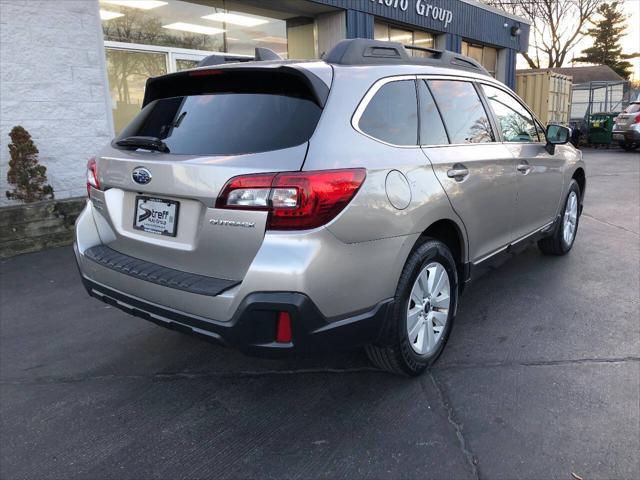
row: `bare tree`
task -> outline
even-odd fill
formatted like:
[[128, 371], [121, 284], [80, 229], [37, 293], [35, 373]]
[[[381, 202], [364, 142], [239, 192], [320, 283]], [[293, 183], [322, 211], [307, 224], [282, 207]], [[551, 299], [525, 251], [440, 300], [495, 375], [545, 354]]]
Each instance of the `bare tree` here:
[[526, 19], [531, 22], [531, 36], [530, 41], [533, 48], [522, 54], [531, 68], [554, 67], [561, 67], [567, 59], [567, 55], [586, 34], [584, 28], [589, 21], [595, 15], [598, 8], [606, 0], [487, 0], [486, 3]]

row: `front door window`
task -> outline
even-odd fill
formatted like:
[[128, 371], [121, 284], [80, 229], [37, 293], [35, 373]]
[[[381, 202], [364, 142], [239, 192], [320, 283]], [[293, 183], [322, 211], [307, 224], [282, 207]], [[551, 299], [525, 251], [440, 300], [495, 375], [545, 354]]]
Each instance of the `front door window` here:
[[539, 142], [537, 129], [532, 116], [523, 105], [510, 95], [500, 89], [487, 85], [481, 85], [483, 89], [491, 107], [498, 121], [504, 141], [511, 142]]

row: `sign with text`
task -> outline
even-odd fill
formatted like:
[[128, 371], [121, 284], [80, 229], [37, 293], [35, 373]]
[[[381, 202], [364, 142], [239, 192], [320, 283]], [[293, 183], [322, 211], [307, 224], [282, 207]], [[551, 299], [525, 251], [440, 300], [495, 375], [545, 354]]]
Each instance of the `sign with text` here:
[[453, 21], [453, 11], [436, 6], [435, 6], [425, 0], [399, 0], [371, 0], [371, 2], [375, 3], [403, 11], [408, 11], [411, 2], [413, 2], [413, 7], [418, 15], [431, 18], [434, 20], [442, 22], [445, 28]]

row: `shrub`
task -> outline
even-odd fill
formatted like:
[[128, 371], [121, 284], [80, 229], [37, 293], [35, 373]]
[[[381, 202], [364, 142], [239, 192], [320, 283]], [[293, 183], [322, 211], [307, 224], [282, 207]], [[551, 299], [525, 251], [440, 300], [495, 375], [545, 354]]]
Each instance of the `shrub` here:
[[10, 153], [9, 169], [7, 175], [7, 181], [16, 188], [6, 192], [7, 198], [23, 201], [27, 203], [54, 198], [53, 188], [47, 183], [46, 167], [38, 163], [38, 150], [34, 144], [29, 133], [22, 126], [15, 126], [9, 134], [12, 142], [8, 145]]

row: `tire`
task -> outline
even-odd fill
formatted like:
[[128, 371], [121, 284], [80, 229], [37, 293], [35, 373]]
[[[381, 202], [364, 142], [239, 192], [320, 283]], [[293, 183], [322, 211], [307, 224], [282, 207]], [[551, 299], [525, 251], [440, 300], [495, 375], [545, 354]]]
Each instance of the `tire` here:
[[638, 148], [639, 144], [637, 143], [625, 142], [621, 142], [620, 145], [625, 151], [632, 151]]
[[[399, 280], [393, 303], [380, 344], [366, 346], [365, 350], [371, 362], [379, 368], [399, 375], [417, 376], [436, 361], [447, 341], [451, 330], [457, 306], [458, 294], [458, 279], [455, 261], [448, 247], [443, 243], [434, 239], [426, 238], [414, 248], [405, 265]], [[424, 300], [420, 306], [413, 299], [423, 292], [421, 285], [432, 286], [431, 290], [426, 295], [430, 300]], [[413, 336], [417, 340], [409, 341], [409, 321], [413, 323]], [[448, 285], [448, 304], [445, 310], [446, 295]], [[443, 285], [438, 291], [438, 285]]]
[[[541, 251], [546, 254], [559, 256], [567, 254], [573, 246], [577, 235], [581, 210], [580, 201], [581, 196], [579, 186], [575, 179], [572, 179], [569, 188], [563, 207], [562, 214], [554, 229], [553, 234], [545, 238], [538, 241], [538, 246]], [[572, 198], [577, 202], [575, 208], [576, 208], [574, 220], [567, 223], [567, 216], [573, 217], [569, 207], [570, 202], [573, 202]], [[572, 233], [570, 236], [570, 241], [567, 241], [566, 233], [568, 228], [573, 228]]]

